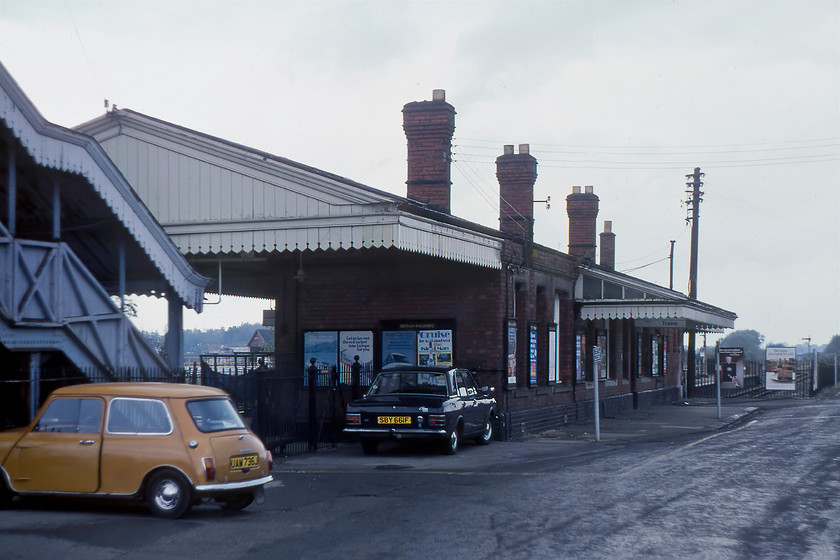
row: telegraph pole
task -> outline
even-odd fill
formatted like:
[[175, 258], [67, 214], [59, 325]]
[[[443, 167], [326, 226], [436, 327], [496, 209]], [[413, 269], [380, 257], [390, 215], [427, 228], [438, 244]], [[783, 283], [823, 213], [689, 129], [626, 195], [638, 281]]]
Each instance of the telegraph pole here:
[[673, 264], [674, 250], [675, 240], [670, 240], [670, 255], [669, 259], [670, 263], [669, 289], [673, 291]]
[[[686, 201], [688, 214], [686, 221], [691, 223], [692, 228], [691, 235], [691, 247], [688, 295], [690, 299], [697, 299], [697, 280], [699, 232], [699, 206], [704, 193], [700, 189], [702, 185], [701, 179], [704, 175], [697, 166], [693, 174], [685, 175], [688, 180], [686, 193], [689, 197]], [[687, 366], [687, 377], [686, 381], [688, 397], [693, 396], [696, 376], [696, 355], [695, 332], [693, 326], [689, 332], [688, 350], [689, 360]]]

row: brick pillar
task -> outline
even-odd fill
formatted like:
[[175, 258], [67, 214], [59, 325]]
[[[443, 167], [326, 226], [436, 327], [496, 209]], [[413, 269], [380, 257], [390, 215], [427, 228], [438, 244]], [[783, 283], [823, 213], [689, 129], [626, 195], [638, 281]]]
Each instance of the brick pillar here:
[[613, 271], [615, 267], [615, 235], [612, 231], [612, 221], [604, 221], [604, 230], [600, 235], [600, 265]]
[[581, 186], [573, 186], [573, 193], [567, 196], [567, 212], [569, 219], [569, 254], [588, 259], [594, 264], [596, 257], [596, 228], [596, 221], [598, 212], [599, 198], [594, 194], [592, 186], [585, 186], [585, 192], [581, 192]]
[[451, 150], [455, 111], [453, 106], [445, 102], [445, 90], [433, 90], [433, 100], [408, 103], [403, 107], [404, 129], [407, 140], [408, 151], [407, 168], [407, 198], [426, 204], [435, 209], [447, 213], [451, 213]]
[[519, 144], [519, 153], [515, 155], [513, 145], [504, 145], [504, 154], [496, 159], [497, 173], [500, 190], [500, 230], [505, 233], [524, 238], [528, 241], [533, 241], [533, 232], [534, 214], [533, 210], [534, 186], [537, 175], [537, 161], [529, 152], [529, 144]]

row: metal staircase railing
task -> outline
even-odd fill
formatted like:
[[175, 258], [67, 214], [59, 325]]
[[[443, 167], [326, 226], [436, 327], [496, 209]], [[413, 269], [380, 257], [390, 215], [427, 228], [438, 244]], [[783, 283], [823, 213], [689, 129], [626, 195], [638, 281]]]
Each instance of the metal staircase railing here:
[[120, 371], [133, 370], [166, 371], [166, 364], [145, 341], [139, 331], [114, 303], [105, 290], [70, 248], [62, 242], [46, 242], [13, 238], [0, 223], [0, 344], [13, 351], [62, 351], [80, 370], [94, 370], [117, 377]]

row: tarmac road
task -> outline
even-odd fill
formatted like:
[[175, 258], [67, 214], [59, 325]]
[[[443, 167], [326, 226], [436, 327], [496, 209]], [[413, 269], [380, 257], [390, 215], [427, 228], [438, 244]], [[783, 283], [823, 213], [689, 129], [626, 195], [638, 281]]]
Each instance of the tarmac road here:
[[715, 403], [692, 402], [687, 406], [661, 406], [601, 421], [601, 441], [595, 442], [591, 425], [583, 424], [513, 442], [494, 442], [488, 446], [465, 444], [454, 457], [426, 448], [383, 444], [377, 456], [366, 456], [357, 443], [301, 456], [277, 458], [266, 502], [232, 515], [208, 504], [194, 509], [185, 519], [172, 521], [153, 518], [142, 508], [71, 502], [23, 501], [0, 513], [0, 558], [7, 559], [60, 558], [64, 560], [263, 559], [414, 559], [466, 557], [472, 559], [647, 558], [840, 558], [840, 399], [834, 397], [794, 400], [727, 403], [718, 419]]

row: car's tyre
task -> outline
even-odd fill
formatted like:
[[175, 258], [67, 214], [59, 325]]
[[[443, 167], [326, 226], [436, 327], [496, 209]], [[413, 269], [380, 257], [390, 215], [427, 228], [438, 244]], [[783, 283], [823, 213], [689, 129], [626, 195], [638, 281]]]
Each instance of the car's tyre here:
[[173, 519], [182, 517], [192, 506], [191, 488], [181, 475], [172, 471], [160, 471], [151, 477], [146, 487], [146, 505], [153, 514], [159, 517]]
[[255, 498], [253, 493], [245, 493], [247, 494], [242, 494], [225, 499], [221, 503], [222, 509], [229, 511], [240, 511], [247, 507], [254, 502]]
[[361, 443], [364, 454], [371, 455], [376, 454], [378, 449], [379, 441], [374, 439], [363, 439]]
[[10, 505], [13, 498], [13, 494], [6, 485], [0, 476], [0, 509], [5, 509]]
[[449, 436], [445, 442], [443, 450], [445, 454], [452, 455], [456, 454], [459, 448], [461, 436], [460, 435], [461, 430], [459, 426], [455, 426], [451, 432], [450, 432]]
[[494, 434], [494, 425], [493, 416], [491, 413], [486, 419], [484, 427], [480, 436], [476, 439], [477, 443], [483, 445], [487, 445], [492, 441]]

